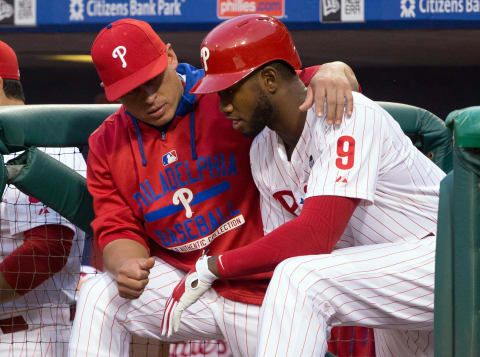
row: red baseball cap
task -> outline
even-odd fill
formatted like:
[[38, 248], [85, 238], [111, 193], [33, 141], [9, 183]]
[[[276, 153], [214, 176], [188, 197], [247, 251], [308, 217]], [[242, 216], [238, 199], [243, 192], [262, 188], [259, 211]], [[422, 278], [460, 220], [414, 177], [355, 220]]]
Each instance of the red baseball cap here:
[[17, 57], [15, 53], [11, 47], [4, 42], [0, 40], [0, 77], [8, 79], [20, 80], [20, 76], [18, 64]]
[[92, 45], [91, 54], [94, 64], [103, 83], [107, 99], [112, 102], [163, 72], [169, 63], [165, 45], [149, 24], [143, 21], [132, 19], [123, 19], [111, 23], [100, 32]]

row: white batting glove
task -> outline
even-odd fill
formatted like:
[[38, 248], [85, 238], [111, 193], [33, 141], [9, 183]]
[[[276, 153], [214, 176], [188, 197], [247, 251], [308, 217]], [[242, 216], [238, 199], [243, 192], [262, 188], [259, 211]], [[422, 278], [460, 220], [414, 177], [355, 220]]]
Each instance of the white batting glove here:
[[197, 260], [195, 268], [185, 275], [183, 279], [178, 283], [173, 292], [171, 297], [167, 301], [162, 322], [162, 329], [161, 333], [163, 336], [170, 337], [179, 330], [180, 321], [183, 311], [197, 301], [211, 286], [217, 278], [208, 268], [208, 256], [204, 255]]

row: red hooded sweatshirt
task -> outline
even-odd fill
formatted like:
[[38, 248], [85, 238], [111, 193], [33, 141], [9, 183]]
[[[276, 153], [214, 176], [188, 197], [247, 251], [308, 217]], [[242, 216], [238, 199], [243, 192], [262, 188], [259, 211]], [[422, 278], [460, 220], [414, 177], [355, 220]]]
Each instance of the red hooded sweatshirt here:
[[[258, 192], [250, 172], [249, 151], [251, 140], [232, 128], [232, 124], [219, 110], [219, 97], [215, 94], [195, 96], [188, 92], [204, 73], [186, 65], [179, 65], [178, 72], [185, 75], [185, 91], [175, 117], [164, 132], [133, 118], [123, 107], [106, 119], [90, 137], [87, 178], [88, 188], [93, 197], [96, 217], [92, 224], [98, 244], [101, 250], [109, 243], [117, 239], [131, 239], [145, 246], [152, 256], [156, 256], [175, 267], [186, 272], [192, 268], [204, 249], [208, 248], [208, 255], [219, 255], [225, 251], [244, 246], [263, 236]], [[218, 280], [212, 285], [219, 294], [231, 300], [261, 305], [272, 272], [228, 280]], [[300, 77], [304, 83], [308, 83], [318, 67], [312, 67], [300, 73]]]

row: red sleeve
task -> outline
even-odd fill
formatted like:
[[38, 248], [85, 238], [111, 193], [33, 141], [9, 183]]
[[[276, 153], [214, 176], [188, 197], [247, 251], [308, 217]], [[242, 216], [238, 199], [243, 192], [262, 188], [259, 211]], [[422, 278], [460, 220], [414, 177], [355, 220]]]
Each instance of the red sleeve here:
[[65, 266], [71, 249], [74, 232], [70, 228], [60, 225], [47, 225], [43, 226], [39, 226], [24, 232], [24, 243], [16, 249], [0, 263], [0, 270], [11, 287], [15, 289], [18, 295], [23, 295], [35, 288], [59, 271]]
[[217, 267], [221, 277], [228, 278], [271, 271], [282, 261], [290, 257], [314, 254], [327, 254], [331, 252], [343, 233], [359, 201], [358, 199], [336, 196], [317, 196], [306, 199], [300, 215], [296, 218], [286, 223], [262, 238], [247, 246], [226, 252], [217, 259]]
[[299, 77], [306, 87], [307, 86], [308, 86], [312, 78], [315, 74], [320, 68], [321, 66], [319, 65], [317, 66], [308, 67], [300, 71], [298, 69], [296, 72]]
[[102, 146], [102, 140], [96, 137], [91, 136], [89, 142], [90, 148], [87, 161], [87, 183], [88, 189], [93, 198], [93, 203], [95, 214], [95, 218], [91, 224], [94, 231], [94, 238], [101, 253], [108, 243], [118, 239], [131, 239], [141, 244], [150, 252], [147, 242], [144, 237], [146, 237], [142, 222], [139, 221], [130, 207], [125, 201], [119, 191], [112, 177], [112, 173], [108, 165]]
[[[300, 71], [301, 70], [296, 70], [297, 74], [304, 84], [306, 86], [308, 86], [311, 80], [317, 71], [320, 69], [321, 65], [317, 65], [317, 66], [308, 67]], [[358, 92], [362, 94], [362, 89], [359, 83], [358, 88]]]

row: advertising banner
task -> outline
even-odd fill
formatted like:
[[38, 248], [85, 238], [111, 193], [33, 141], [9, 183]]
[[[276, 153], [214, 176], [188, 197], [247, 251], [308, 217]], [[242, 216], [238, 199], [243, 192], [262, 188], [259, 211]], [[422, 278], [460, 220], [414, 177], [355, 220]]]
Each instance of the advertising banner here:
[[372, 21], [409, 21], [413, 22], [434, 20], [439, 21], [457, 21], [461, 22], [468, 21], [480, 21], [480, 0], [391, 0], [394, 6], [389, 6], [387, 1], [381, 1], [377, 0], [377, 6], [368, 6], [367, 20]]
[[9, 26], [32, 26], [36, 25], [37, 16], [36, 15], [36, 0], [0, 0], [0, 26], [6, 25]]
[[480, 0], [0, 0], [0, 27], [23, 26], [43, 27], [56, 26], [59, 31], [81, 30], [105, 25], [120, 18], [131, 17], [146, 21], [163, 30], [206, 30], [225, 19], [239, 15], [257, 13], [278, 17], [291, 28], [313, 29], [330, 28], [363, 28], [426, 27], [430, 28], [447, 24], [451, 27], [460, 27], [465, 24], [480, 27]]

